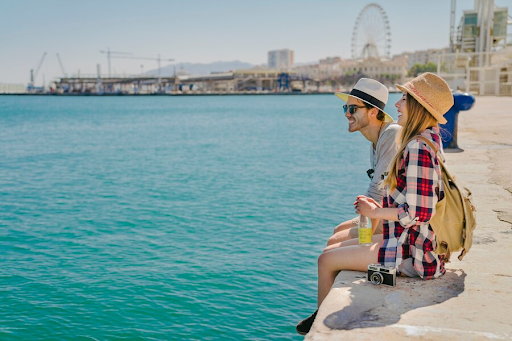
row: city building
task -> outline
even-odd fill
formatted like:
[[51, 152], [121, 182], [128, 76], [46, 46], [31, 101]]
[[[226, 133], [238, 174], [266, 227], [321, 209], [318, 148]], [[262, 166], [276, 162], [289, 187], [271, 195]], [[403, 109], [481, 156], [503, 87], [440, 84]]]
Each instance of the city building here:
[[267, 65], [269, 69], [286, 70], [293, 68], [294, 64], [294, 51], [287, 49], [283, 49], [281, 50], [274, 50], [268, 52], [268, 65]]
[[26, 86], [22, 84], [4, 84], [0, 83], [0, 93], [4, 94], [9, 94], [26, 93]]
[[407, 68], [410, 69], [416, 64], [427, 64], [431, 62], [437, 65], [439, 61], [439, 57], [444, 54], [449, 53], [450, 49], [448, 47], [441, 49], [430, 49], [411, 52], [404, 52], [396, 57], [407, 57], [408, 61], [407, 64]]
[[438, 69], [438, 74], [445, 79], [452, 88], [481, 95], [512, 95], [512, 45], [507, 31], [509, 24], [508, 7], [496, 7], [493, 0], [475, 0], [473, 10], [464, 10], [459, 26], [455, 29], [454, 15], [455, 11], [455, 1], [452, 0], [452, 14], [450, 38], [451, 44], [451, 52], [440, 55]]
[[312, 79], [325, 85], [329, 83], [335, 88], [352, 86], [360, 78], [367, 77], [376, 79], [387, 85], [392, 86], [396, 83], [404, 83], [408, 71], [407, 56], [400, 55], [394, 57], [390, 60], [371, 58], [360, 60], [349, 59], [345, 60], [337, 57], [322, 59], [318, 64], [308, 65], [303, 65], [293, 68], [298, 74]]

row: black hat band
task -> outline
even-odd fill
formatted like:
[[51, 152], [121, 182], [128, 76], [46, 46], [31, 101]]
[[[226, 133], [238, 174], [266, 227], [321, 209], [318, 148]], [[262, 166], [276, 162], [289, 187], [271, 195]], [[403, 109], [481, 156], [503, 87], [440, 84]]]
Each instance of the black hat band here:
[[350, 95], [361, 99], [362, 100], [367, 102], [383, 111], [385, 107], [385, 103], [366, 93], [356, 89], [352, 89], [350, 93]]

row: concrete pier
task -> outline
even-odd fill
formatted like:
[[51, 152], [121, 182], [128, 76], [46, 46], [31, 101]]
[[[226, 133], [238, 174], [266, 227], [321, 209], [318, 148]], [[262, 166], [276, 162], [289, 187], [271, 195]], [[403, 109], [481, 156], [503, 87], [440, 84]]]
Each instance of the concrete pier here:
[[407, 340], [411, 339], [426, 340], [459, 340], [512, 339], [512, 131], [512, 97], [477, 97], [474, 108], [459, 115], [458, 144], [466, 151], [459, 153], [447, 154], [448, 167], [472, 190], [477, 210], [477, 227], [475, 231], [472, 248], [463, 261], [458, 261], [456, 252], [447, 266], [447, 274], [436, 280], [429, 281], [407, 278], [397, 278], [397, 287], [374, 286], [367, 282], [363, 273], [346, 271], [339, 274], [328, 296], [320, 308], [317, 318], [306, 340]]

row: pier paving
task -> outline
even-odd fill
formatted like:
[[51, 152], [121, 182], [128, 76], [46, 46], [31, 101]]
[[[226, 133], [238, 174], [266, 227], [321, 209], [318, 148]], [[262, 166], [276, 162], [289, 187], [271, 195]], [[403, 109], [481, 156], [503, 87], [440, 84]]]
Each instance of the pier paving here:
[[477, 227], [475, 231], [472, 248], [462, 261], [458, 261], [456, 252], [447, 266], [447, 274], [436, 280], [429, 281], [407, 278], [397, 278], [397, 287], [373, 286], [367, 282], [363, 273], [347, 271], [339, 273], [329, 294], [320, 309], [311, 331], [304, 339], [309, 341], [330, 340], [365, 340], [369, 339], [396, 340], [414, 339], [421, 340], [459, 340], [512, 339], [512, 128], [512, 97], [477, 97], [474, 107], [469, 111], [460, 112], [459, 118], [458, 143], [464, 153], [447, 153], [447, 163], [452, 171], [472, 190], [477, 211]]

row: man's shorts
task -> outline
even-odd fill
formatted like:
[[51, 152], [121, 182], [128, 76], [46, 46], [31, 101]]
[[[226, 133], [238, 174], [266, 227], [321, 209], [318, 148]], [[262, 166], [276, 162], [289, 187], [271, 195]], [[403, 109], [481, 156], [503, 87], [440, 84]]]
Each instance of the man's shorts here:
[[[351, 239], [355, 238], [359, 238], [358, 227], [358, 226], [351, 228], [349, 234]], [[382, 226], [381, 224], [380, 227], [379, 225], [373, 234], [375, 235], [377, 234], [381, 234], [383, 233]]]

